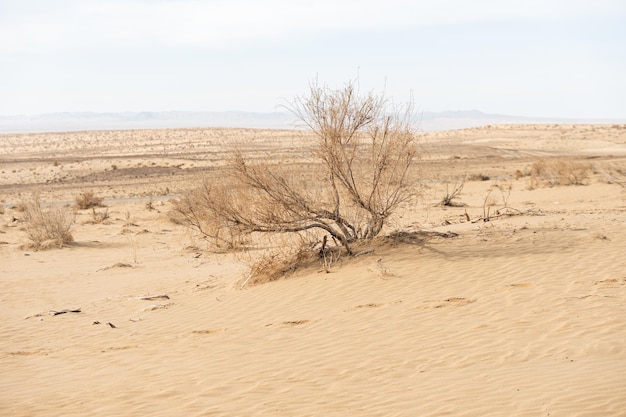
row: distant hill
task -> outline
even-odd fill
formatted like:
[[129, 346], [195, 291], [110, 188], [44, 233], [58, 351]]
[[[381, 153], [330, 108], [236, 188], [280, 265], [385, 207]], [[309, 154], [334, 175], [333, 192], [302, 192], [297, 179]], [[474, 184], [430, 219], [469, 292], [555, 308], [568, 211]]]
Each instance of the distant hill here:
[[73, 131], [92, 130], [158, 129], [163, 128], [225, 127], [260, 128], [277, 128], [282, 129], [293, 128], [294, 117], [290, 114], [278, 112], [266, 113], [236, 112], [200, 112], [170, 111], [168, 112], [130, 112], [108, 113], [74, 112], [40, 114], [28, 116], [0, 116], [0, 133]]
[[[144, 129], [214, 127], [290, 129], [297, 128], [295, 116], [287, 112], [269, 112], [265, 113], [232, 111], [224, 112], [204, 112], [170, 111], [168, 112], [122, 112], [102, 113], [80, 112], [51, 113], [26, 116], [0, 116], [0, 133], [56, 132], [63, 131]], [[435, 131], [459, 129], [494, 124], [523, 123], [626, 123], [626, 120], [562, 119], [532, 118], [483, 113], [482, 111], [464, 111], [426, 112], [415, 115], [423, 131]]]

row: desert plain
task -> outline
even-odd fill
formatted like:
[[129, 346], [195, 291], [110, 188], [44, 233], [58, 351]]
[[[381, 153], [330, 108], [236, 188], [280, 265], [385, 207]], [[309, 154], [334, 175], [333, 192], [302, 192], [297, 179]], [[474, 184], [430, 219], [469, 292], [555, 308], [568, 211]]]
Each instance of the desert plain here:
[[[200, 177], [219, 176], [233, 147], [265, 162], [308, 164], [311, 135], [304, 131], [236, 129], [189, 129], [80, 132], [0, 135], [0, 416], [425, 416], [626, 416], [626, 125], [500, 125], [419, 135], [420, 157], [415, 166], [416, 195], [391, 218], [383, 233], [402, 232], [411, 239], [382, 239], [371, 243], [371, 252], [355, 258], [343, 256], [327, 271], [313, 264], [281, 279], [257, 285], [243, 285], [250, 269], [250, 259], [261, 249], [251, 246], [241, 253], [211, 251], [201, 236], [171, 219], [172, 201], [198, 184]], [[72, 232], [74, 241], [60, 249], [34, 250], [24, 230], [22, 203], [36, 193], [43, 203], [77, 211]], [[102, 198], [102, 207], [78, 211], [73, 207], [78, 196], [88, 192]], [[564, 177], [541, 175], [538, 163], [564, 166]], [[440, 205], [444, 195], [459, 190], [451, 205]]]

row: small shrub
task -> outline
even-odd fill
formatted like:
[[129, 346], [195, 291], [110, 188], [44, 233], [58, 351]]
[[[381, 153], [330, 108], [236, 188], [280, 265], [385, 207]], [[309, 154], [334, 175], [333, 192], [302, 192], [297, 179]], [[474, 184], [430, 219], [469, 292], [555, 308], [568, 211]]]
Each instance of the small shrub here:
[[75, 220], [75, 213], [67, 208], [54, 206], [43, 207], [38, 196], [34, 196], [30, 201], [26, 201], [22, 203], [24, 210], [25, 231], [28, 237], [33, 242], [33, 248], [37, 250], [55, 247], [60, 248], [74, 240], [70, 232]]
[[96, 211], [94, 207], [92, 207], [92, 215], [93, 223], [95, 224], [99, 224], [104, 222], [109, 219], [110, 216], [108, 212], [108, 208], [101, 212]]
[[531, 167], [531, 188], [543, 185], [551, 186], [562, 185], [582, 185], [586, 183], [592, 171], [592, 167], [590, 163], [568, 159], [562, 159], [544, 159], [534, 162]]
[[76, 197], [75, 201], [77, 208], [83, 210], [92, 208], [97, 207], [104, 207], [103, 202], [103, 198], [95, 195], [93, 192], [85, 192]]
[[478, 174], [473, 174], [468, 177], [468, 180], [473, 181], [486, 181], [490, 180], [490, 177], [487, 175], [480, 173]]
[[446, 181], [445, 184], [446, 191], [444, 196], [439, 204], [442, 206], [455, 207], [462, 207], [466, 205], [455, 201], [453, 201], [459, 197], [463, 189], [465, 183], [465, 179], [455, 181], [450, 189], [450, 183]]

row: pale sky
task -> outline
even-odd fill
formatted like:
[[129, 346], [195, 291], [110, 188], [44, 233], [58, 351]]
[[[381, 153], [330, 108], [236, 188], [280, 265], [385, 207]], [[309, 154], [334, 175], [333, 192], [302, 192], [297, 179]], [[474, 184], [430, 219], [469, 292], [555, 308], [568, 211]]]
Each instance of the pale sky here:
[[383, 91], [395, 101], [403, 103], [412, 97], [416, 106], [423, 111], [466, 110], [535, 117], [600, 118], [626, 118], [626, 0], [426, 0], [420, 1], [386, 0], [369, 1], [314, 0], [154, 0], [0, 0], [0, 115], [26, 115], [51, 112], [186, 111], [241, 111], [270, 112], [298, 95], [306, 94], [311, 79], [335, 88], [358, 76], [361, 91]]

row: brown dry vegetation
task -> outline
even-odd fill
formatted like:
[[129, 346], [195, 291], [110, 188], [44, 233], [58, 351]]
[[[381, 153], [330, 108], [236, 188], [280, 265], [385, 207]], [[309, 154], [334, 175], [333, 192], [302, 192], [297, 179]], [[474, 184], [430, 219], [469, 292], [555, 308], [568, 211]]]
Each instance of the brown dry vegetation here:
[[96, 195], [92, 192], [84, 192], [75, 198], [75, 204], [78, 209], [83, 210], [98, 207], [103, 207], [103, 198]]
[[416, 130], [412, 121], [411, 107], [391, 109], [386, 99], [372, 94], [360, 96], [353, 83], [338, 90], [312, 85], [309, 96], [296, 99], [290, 110], [314, 133], [310, 154], [302, 155], [318, 163], [312, 167], [256, 161], [240, 149], [234, 152], [227, 167], [229, 176], [221, 180], [206, 181], [174, 203], [177, 218], [207, 237], [218, 247], [235, 248], [243, 235], [253, 233], [297, 233], [314, 230], [327, 234], [342, 245], [348, 254], [352, 254], [351, 245], [358, 240], [375, 238], [381, 231], [387, 220], [401, 204], [407, 202], [412, 194], [409, 174], [412, 163], [416, 156]]
[[[320, 136], [308, 131], [282, 131], [238, 129], [179, 129], [165, 130], [58, 133], [18, 135], [4, 135], [0, 148], [0, 163], [5, 175], [0, 186], [7, 207], [23, 210], [22, 193], [37, 192], [47, 201], [65, 201], [75, 198], [77, 206], [101, 205], [104, 198], [113, 202], [151, 196], [147, 204], [151, 207], [170, 199], [178, 209], [168, 213], [175, 223], [194, 224], [203, 237], [210, 237], [210, 246], [220, 251], [269, 246], [258, 242], [259, 237], [240, 224], [227, 224], [211, 215], [211, 209], [236, 206], [250, 218], [261, 213], [266, 218], [282, 212], [274, 204], [249, 204], [257, 191], [244, 187], [246, 181], [268, 186], [286, 184], [311, 201], [333, 203], [332, 188], [323, 160], [316, 159], [319, 154]], [[473, 203], [464, 195], [462, 186], [477, 181], [490, 183], [508, 179], [516, 182], [514, 194], [521, 189], [572, 184], [589, 184], [595, 181], [622, 184], [626, 165], [618, 150], [626, 141], [623, 127], [549, 125], [545, 126], [503, 126], [424, 134], [416, 136], [421, 159], [406, 172], [411, 191], [404, 195], [402, 210], [418, 208], [418, 190], [435, 195], [436, 203], [450, 199], [451, 205], [466, 206], [471, 218], [495, 213], [498, 191]], [[371, 218], [359, 212], [349, 193], [341, 196], [345, 211], [355, 229], [364, 233]], [[84, 224], [115, 223], [115, 217], [124, 216], [113, 209], [97, 211], [93, 208]], [[400, 217], [389, 216], [387, 231], [404, 227]], [[477, 137], [481, 138], [480, 147], [464, 143]], [[58, 150], [47, 161], [43, 150]], [[182, 212], [193, 213], [192, 217], [181, 217], [181, 205], [187, 205]], [[466, 178], [465, 182], [451, 183], [449, 178]], [[312, 239], [320, 245], [324, 231]], [[478, 206], [479, 214], [472, 214], [472, 205]], [[353, 165], [354, 172], [361, 174], [359, 165]], [[23, 217], [9, 210], [9, 217]], [[129, 140], [136, 140], [136, 146], [128, 147]], [[448, 184], [449, 190], [441, 190], [441, 184]], [[243, 159], [233, 158], [237, 151]]]
[[24, 230], [34, 249], [39, 250], [48, 249], [54, 247], [60, 248], [74, 240], [71, 233], [71, 229], [75, 221], [75, 214], [70, 208], [53, 205], [44, 206], [38, 195], [34, 195], [31, 199], [22, 202], [23, 212]]
[[552, 159], [541, 159], [533, 163], [530, 170], [531, 182], [531, 187], [566, 185], [582, 185], [586, 184], [592, 172], [592, 167], [591, 163], [584, 161], [576, 160], [569, 158], [556, 158]]
[[[626, 191], [619, 184], [626, 176], [626, 130], [623, 126], [515, 125], [429, 133], [418, 136], [420, 159], [410, 168], [409, 179], [421, 192], [398, 206], [376, 238], [351, 243], [355, 256], [347, 256], [341, 245], [312, 232], [263, 240], [257, 233], [245, 234], [229, 244], [239, 250], [213, 254], [201, 234], [168, 219], [169, 201], [178, 200], [205, 180], [209, 187], [233, 173], [226, 166], [238, 148], [253, 167], [268, 163], [301, 187], [314, 193], [323, 164], [313, 159], [316, 136], [304, 131], [221, 129], [189, 129], [0, 135], [0, 318], [0, 416], [89, 415], [347, 415], [564, 415], [622, 416], [626, 405], [623, 380], [626, 373], [625, 316]], [[77, 218], [70, 231], [76, 241], [59, 251], [33, 251], [25, 231], [28, 195], [40, 189], [40, 209], [56, 207]], [[535, 162], [558, 159], [593, 165], [582, 185], [550, 185], [552, 174], [533, 188], [532, 167]], [[87, 189], [106, 200], [107, 209], [72, 210], [76, 196]], [[439, 205], [445, 194], [456, 194], [452, 205]], [[464, 178], [463, 189], [455, 193], [454, 180]]]

